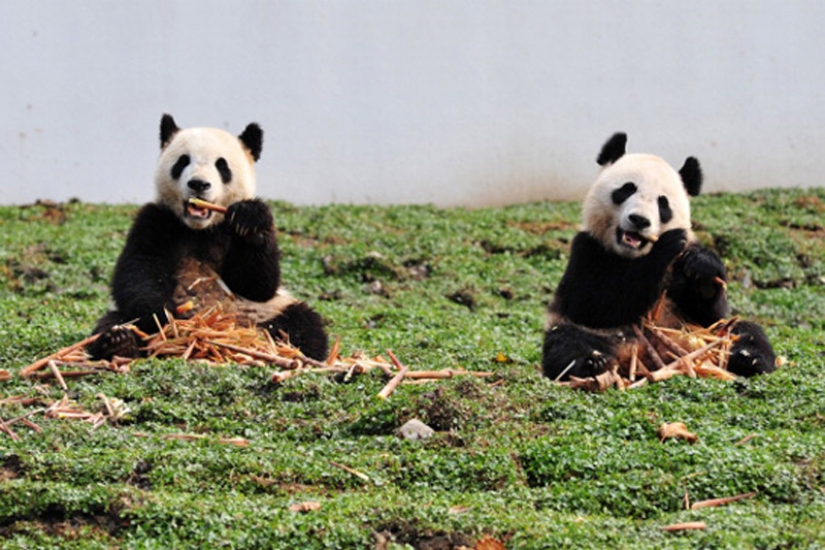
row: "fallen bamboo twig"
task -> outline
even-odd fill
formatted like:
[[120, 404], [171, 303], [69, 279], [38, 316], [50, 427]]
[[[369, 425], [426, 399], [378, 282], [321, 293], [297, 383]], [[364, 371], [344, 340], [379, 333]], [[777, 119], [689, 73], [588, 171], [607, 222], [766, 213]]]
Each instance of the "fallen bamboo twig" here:
[[20, 437], [14, 432], [2, 418], [0, 418], [0, 431], [5, 433], [14, 441], [20, 441]]
[[751, 498], [758, 494], [755, 492], [751, 492], [728, 497], [705, 500], [693, 503], [690, 510], [695, 510], [703, 508], [723, 506], [740, 500]]
[[664, 423], [658, 428], [656, 433], [662, 443], [669, 438], [680, 438], [694, 444], [699, 439], [697, 435], [689, 431], [684, 423], [680, 422], [676, 422], [672, 423]]
[[676, 532], [688, 530], [703, 530], [707, 528], [706, 522], [701, 521], [697, 521], [695, 522], [688, 522], [673, 524], [666, 526], [661, 527], [660, 529], [667, 532]]
[[26, 367], [20, 370], [18, 374], [24, 377], [28, 377], [33, 373], [47, 366], [49, 361], [59, 359], [73, 351], [84, 348], [89, 344], [95, 341], [99, 336], [99, 334], [95, 334], [84, 339], [76, 343], [61, 349], [54, 353], [48, 356], [38, 360]]
[[48, 363], [48, 366], [51, 372], [61, 387], [64, 391], [68, 391], [68, 387], [59, 370], [54, 360], [50, 360]]
[[408, 371], [408, 367], [401, 364], [395, 356], [390, 350], [386, 350], [391, 359], [399, 370], [397, 374], [392, 378], [378, 394], [377, 397], [383, 400], [389, 397], [404, 378]]
[[367, 475], [359, 471], [337, 462], [329, 460], [329, 464], [344, 471], [353, 475], [366, 482], [370, 482], [371, 478]]
[[750, 441], [758, 435], [756, 433], [752, 433], [745, 437], [733, 444], [736, 446], [742, 445]]

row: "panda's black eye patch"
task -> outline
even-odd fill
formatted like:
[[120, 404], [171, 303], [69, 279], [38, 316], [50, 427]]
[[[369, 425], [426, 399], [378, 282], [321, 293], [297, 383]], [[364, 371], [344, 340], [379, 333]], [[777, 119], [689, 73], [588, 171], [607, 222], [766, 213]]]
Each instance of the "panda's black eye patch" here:
[[184, 154], [178, 159], [174, 165], [171, 170], [171, 175], [173, 179], [179, 179], [184, 169], [190, 164], [191, 160], [189, 155]]
[[232, 174], [231, 170], [228, 165], [227, 161], [222, 157], [215, 162], [215, 166], [219, 173], [224, 184], [230, 183], [232, 179]]
[[660, 218], [661, 223], [665, 224], [669, 222], [673, 217], [673, 213], [668, 200], [667, 196], [660, 196], [658, 199], [658, 203]]
[[619, 188], [613, 191], [611, 195], [612, 200], [614, 204], [619, 205], [626, 201], [630, 197], [637, 191], [637, 186], [631, 182], [627, 182]]

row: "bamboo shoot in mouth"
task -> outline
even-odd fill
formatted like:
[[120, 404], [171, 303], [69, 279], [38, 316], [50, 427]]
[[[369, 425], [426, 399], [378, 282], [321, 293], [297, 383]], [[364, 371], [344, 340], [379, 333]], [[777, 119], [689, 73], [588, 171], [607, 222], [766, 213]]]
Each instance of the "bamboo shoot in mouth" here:
[[196, 207], [217, 212], [219, 213], [226, 214], [227, 208], [223, 206], [214, 204], [200, 199], [194, 198], [189, 198], [187, 202], [192, 205]]

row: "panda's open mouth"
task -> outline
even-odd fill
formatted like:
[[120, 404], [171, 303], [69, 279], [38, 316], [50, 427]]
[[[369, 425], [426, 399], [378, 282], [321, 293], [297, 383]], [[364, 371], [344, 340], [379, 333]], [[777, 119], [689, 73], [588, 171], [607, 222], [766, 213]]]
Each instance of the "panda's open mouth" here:
[[184, 201], [184, 211], [187, 216], [192, 218], [205, 220], [212, 216], [212, 211], [202, 207], [193, 204], [187, 201]]
[[617, 242], [621, 245], [634, 250], [639, 250], [645, 246], [650, 240], [637, 232], [625, 230], [621, 228], [617, 228]]

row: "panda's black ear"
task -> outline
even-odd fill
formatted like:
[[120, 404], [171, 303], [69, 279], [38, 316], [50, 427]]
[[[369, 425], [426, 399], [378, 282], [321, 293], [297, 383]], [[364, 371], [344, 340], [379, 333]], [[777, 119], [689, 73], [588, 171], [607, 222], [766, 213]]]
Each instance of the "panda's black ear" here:
[[180, 130], [172, 116], [168, 114], [163, 114], [160, 124], [160, 141], [161, 149], [165, 148], [171, 140], [174, 135]]
[[598, 164], [602, 166], [613, 163], [624, 155], [626, 151], [627, 134], [620, 132], [614, 134], [603, 146], [597, 160]]
[[698, 196], [700, 193], [703, 180], [703, 176], [699, 162], [695, 157], [688, 157], [679, 172], [685, 188], [690, 196]]
[[242, 143], [246, 146], [255, 161], [259, 160], [262, 151], [263, 135], [263, 131], [257, 123], [250, 123], [238, 137]]

